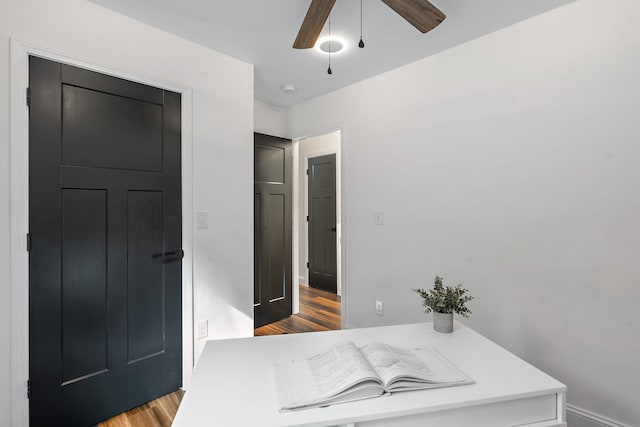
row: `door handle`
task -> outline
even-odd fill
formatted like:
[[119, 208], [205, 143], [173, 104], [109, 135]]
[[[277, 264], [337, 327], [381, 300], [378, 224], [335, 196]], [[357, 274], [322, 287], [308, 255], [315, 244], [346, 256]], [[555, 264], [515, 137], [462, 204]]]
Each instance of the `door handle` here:
[[336, 232], [337, 230], [337, 228], [336, 227], [332, 227], [331, 230], [332, 232]]
[[177, 250], [169, 251], [162, 253], [157, 253], [152, 255], [152, 258], [157, 259], [164, 263], [171, 261], [180, 260], [184, 257], [184, 252], [181, 248]]

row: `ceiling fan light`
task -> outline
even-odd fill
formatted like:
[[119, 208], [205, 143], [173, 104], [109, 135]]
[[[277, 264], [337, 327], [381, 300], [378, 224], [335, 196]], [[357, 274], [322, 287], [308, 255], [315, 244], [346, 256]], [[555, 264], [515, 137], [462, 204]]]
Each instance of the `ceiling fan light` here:
[[324, 36], [319, 38], [314, 48], [317, 51], [323, 54], [332, 54], [330, 55], [338, 54], [342, 55], [346, 50], [347, 52], [349, 46], [345, 38], [331, 34], [333, 35], [329, 36]]
[[340, 41], [333, 39], [335, 40], [328, 39], [320, 44], [319, 46], [320, 50], [326, 53], [337, 53], [341, 51], [344, 47], [344, 46]]

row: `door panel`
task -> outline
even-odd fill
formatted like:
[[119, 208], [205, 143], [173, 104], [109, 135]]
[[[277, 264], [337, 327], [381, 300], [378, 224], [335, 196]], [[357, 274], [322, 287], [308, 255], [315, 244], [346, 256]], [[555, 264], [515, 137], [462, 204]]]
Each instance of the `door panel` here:
[[259, 306], [262, 296], [263, 268], [262, 269], [263, 264], [262, 255], [264, 251], [262, 249], [262, 231], [263, 227], [262, 218], [262, 211], [261, 194], [257, 192], [254, 196], [254, 307]]
[[308, 164], [308, 198], [309, 220], [308, 228], [309, 268], [309, 285], [318, 288], [337, 293], [337, 253], [336, 246], [337, 242], [336, 209], [336, 156], [333, 154], [309, 159]]
[[181, 316], [181, 261], [163, 263], [158, 254], [181, 248], [180, 115], [180, 95], [42, 59], [30, 57], [30, 84], [32, 99], [30, 110], [29, 176], [30, 232], [32, 239], [30, 258], [30, 364], [31, 386], [30, 425], [91, 425], [177, 389], [181, 384], [182, 359]]
[[255, 145], [255, 163], [260, 166], [255, 169], [255, 181], [261, 183], [285, 184], [286, 151], [286, 147], [278, 147], [263, 145]]
[[136, 170], [162, 171], [162, 146], [163, 106], [137, 100], [64, 84], [62, 89], [63, 103], [63, 161], [64, 165], [99, 167]]
[[287, 255], [287, 247], [285, 227], [286, 208], [285, 195], [281, 194], [269, 194], [269, 213], [268, 211], [269, 224], [268, 253], [269, 261], [268, 267], [269, 271], [268, 290], [269, 303], [280, 298], [285, 298], [287, 294], [286, 285], [291, 282], [286, 278], [285, 259]]
[[162, 265], [149, 254], [158, 254], [162, 252], [163, 228], [163, 198], [161, 192], [147, 191], [128, 191], [128, 242], [127, 246], [128, 276], [128, 315], [128, 363], [164, 351], [163, 281]]
[[254, 220], [254, 322], [256, 327], [283, 319], [292, 314], [292, 245], [291, 241], [292, 225], [292, 203], [291, 199], [292, 183], [292, 166], [291, 141], [284, 139], [255, 133], [255, 167], [254, 177], [255, 183]]
[[107, 247], [106, 190], [63, 189], [62, 194], [62, 338], [62, 383], [66, 384], [76, 381], [84, 377], [104, 373], [108, 369], [107, 340], [108, 332], [106, 267], [107, 269]]

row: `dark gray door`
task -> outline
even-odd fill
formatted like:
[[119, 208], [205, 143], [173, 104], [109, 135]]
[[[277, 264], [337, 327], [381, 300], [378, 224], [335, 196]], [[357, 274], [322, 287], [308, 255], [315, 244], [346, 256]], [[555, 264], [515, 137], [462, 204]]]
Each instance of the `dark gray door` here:
[[286, 139], [255, 133], [254, 138], [255, 143], [254, 168], [254, 185], [255, 189], [254, 210], [254, 316], [255, 328], [291, 316], [292, 310], [292, 199], [292, 141]]
[[30, 264], [30, 371], [31, 381], [30, 420], [32, 426], [89, 426], [179, 388], [181, 384], [181, 181], [180, 174], [181, 102], [178, 94], [38, 58], [30, 57], [29, 221], [31, 241]]
[[332, 154], [308, 159], [308, 241], [309, 263], [309, 282], [310, 286], [337, 293], [337, 262], [336, 239], [337, 234], [336, 225], [336, 155]]

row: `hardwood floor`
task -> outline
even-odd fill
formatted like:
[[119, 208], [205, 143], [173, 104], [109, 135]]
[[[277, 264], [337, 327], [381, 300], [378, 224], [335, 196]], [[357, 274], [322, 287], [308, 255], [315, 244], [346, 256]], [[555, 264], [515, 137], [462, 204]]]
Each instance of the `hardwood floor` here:
[[257, 336], [333, 330], [337, 330], [341, 329], [341, 298], [337, 295], [317, 289], [300, 285], [300, 313], [296, 314], [277, 322], [255, 329], [254, 335]]
[[172, 423], [184, 394], [183, 390], [175, 390], [177, 391], [161, 397], [151, 402], [144, 404], [129, 411], [107, 420], [99, 424], [99, 427], [169, 427]]
[[[337, 330], [341, 328], [341, 297], [334, 294], [306, 286], [300, 286], [300, 313], [274, 323], [255, 329], [254, 335], [258, 336], [332, 330]], [[169, 427], [172, 423], [184, 393], [181, 389], [100, 423], [98, 427]]]

